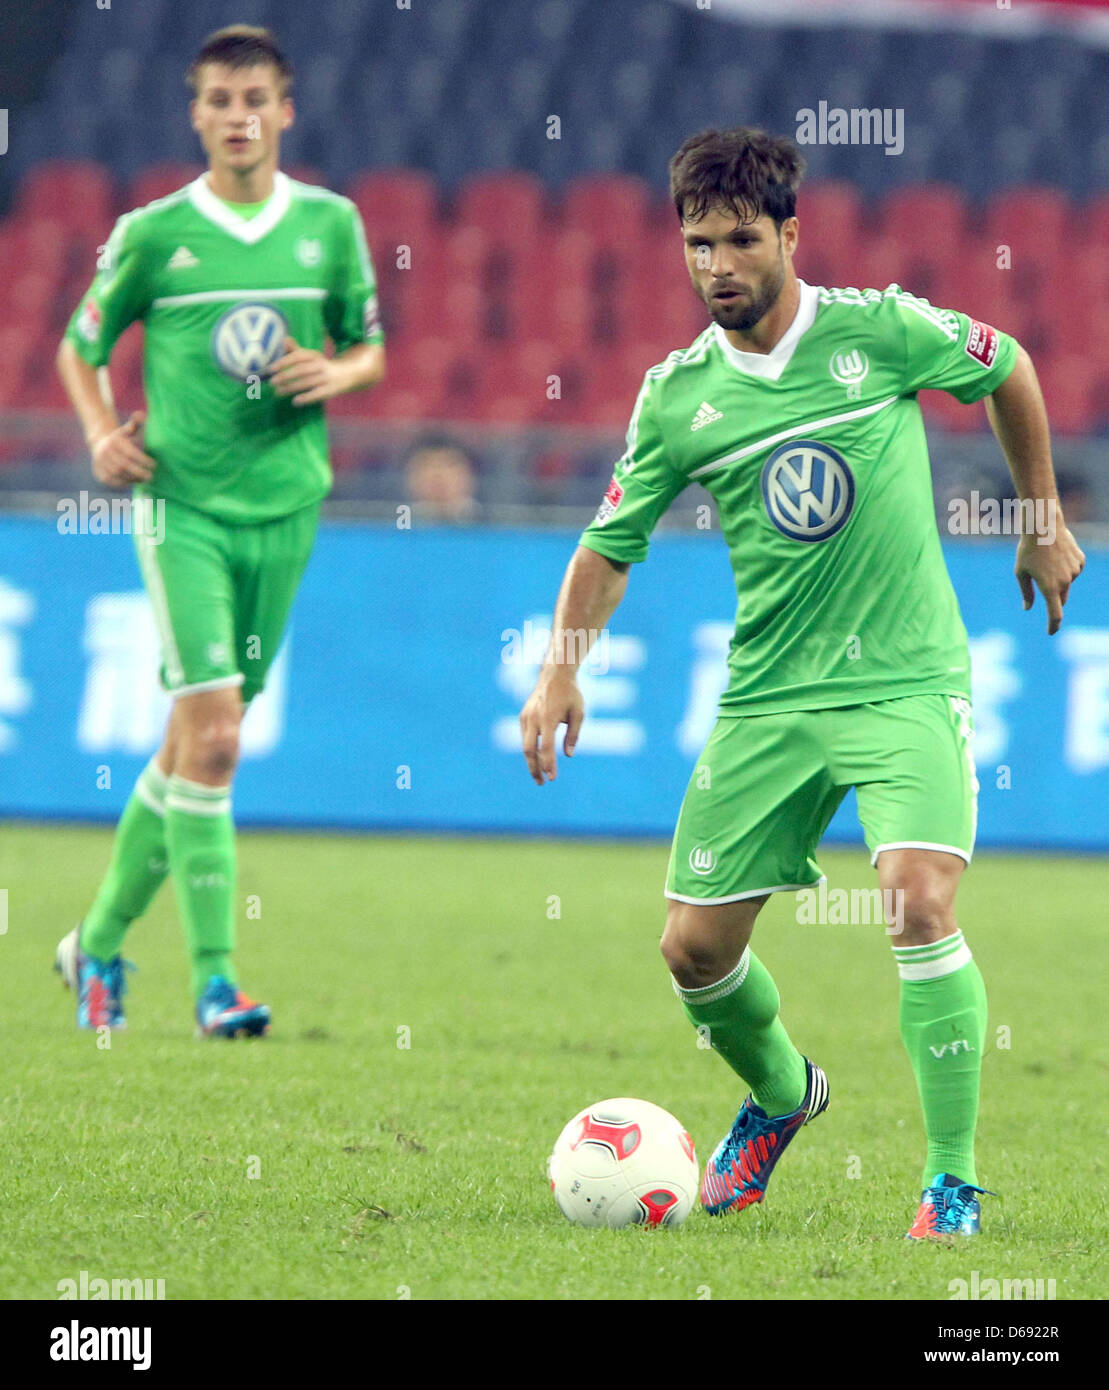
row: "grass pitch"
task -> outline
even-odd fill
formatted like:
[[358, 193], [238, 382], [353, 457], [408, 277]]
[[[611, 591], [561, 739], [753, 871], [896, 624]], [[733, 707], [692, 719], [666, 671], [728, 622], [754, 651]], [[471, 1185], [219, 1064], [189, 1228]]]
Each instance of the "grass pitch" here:
[[[640, 845], [247, 834], [241, 837], [239, 978], [275, 1011], [271, 1037], [255, 1042], [194, 1041], [183, 944], [169, 887], [131, 934], [124, 952], [138, 964], [127, 1000], [130, 1028], [104, 1049], [74, 1026], [74, 1001], [49, 971], [55, 944], [85, 909], [108, 858], [109, 830], [11, 825], [0, 828], [0, 886], [8, 889], [8, 932], [1, 936], [4, 1196], [0, 1217], [0, 1285], [6, 1298], [56, 1299], [61, 1279], [163, 1278], [167, 1298], [330, 1299], [949, 1299], [952, 1279], [1054, 1279], [1059, 1300], [1106, 1295], [1104, 925], [1109, 863], [980, 855], [960, 889], [959, 918], [991, 993], [979, 1142], [980, 1180], [1001, 1197], [983, 1199], [983, 1235], [953, 1247], [904, 1242], [917, 1202], [923, 1143], [913, 1077], [897, 1031], [897, 974], [881, 927], [797, 925], [793, 895], [778, 895], [763, 912], [754, 945], [778, 981], [790, 1034], [830, 1075], [832, 1105], [789, 1149], [762, 1205], [717, 1221], [698, 1210], [676, 1231], [575, 1229], [557, 1213], [544, 1178], [545, 1158], [563, 1123], [584, 1104], [614, 1095], [638, 1095], [672, 1109], [692, 1131], [702, 1163], [730, 1123], [744, 1091], [723, 1062], [697, 1047], [658, 954], [666, 848]], [[875, 885], [862, 851], [822, 853], [831, 888]], [[247, 895], [258, 895], [258, 917], [247, 920]]]

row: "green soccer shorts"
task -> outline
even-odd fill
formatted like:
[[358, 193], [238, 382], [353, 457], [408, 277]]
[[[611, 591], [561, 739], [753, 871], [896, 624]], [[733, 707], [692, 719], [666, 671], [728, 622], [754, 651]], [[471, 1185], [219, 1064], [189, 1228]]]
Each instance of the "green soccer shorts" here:
[[319, 515], [319, 502], [280, 518], [256, 524], [229, 525], [174, 499], [164, 499], [163, 525], [159, 529], [155, 510], [152, 523], [136, 528], [134, 539], [145, 586], [152, 605], [162, 650], [161, 683], [174, 697], [241, 684], [244, 704], [261, 691], [267, 672], [277, 654], [297, 590], [315, 540]]
[[715, 904], [813, 886], [824, 878], [814, 854], [831, 818], [851, 786], [856, 788], [858, 811], [873, 865], [882, 849], [921, 848], [946, 851], [970, 862], [975, 837], [978, 784], [971, 750], [973, 727], [970, 703], [964, 698], [924, 693], [856, 706], [719, 718], [690, 779], [675, 832], [665, 887], [666, 896], [683, 902]]

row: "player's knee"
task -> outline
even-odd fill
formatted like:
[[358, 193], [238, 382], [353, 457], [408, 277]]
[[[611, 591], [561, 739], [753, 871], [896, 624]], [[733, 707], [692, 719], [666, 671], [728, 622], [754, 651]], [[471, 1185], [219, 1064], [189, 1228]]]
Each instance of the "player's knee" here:
[[713, 944], [705, 941], [694, 933], [683, 930], [680, 923], [670, 919], [660, 942], [660, 950], [673, 977], [682, 988], [693, 989], [714, 983], [721, 976], [721, 965], [718, 952]]
[[[943, 887], [924, 881], [910, 884], [899, 890], [895, 890], [895, 907], [899, 907], [899, 912], [894, 915], [899, 916], [904, 936], [909, 940], [922, 943], [937, 940], [950, 933], [954, 923], [954, 910], [949, 892]], [[899, 893], [900, 903], [896, 902]]]
[[225, 717], [215, 717], [195, 725], [182, 740], [176, 763], [176, 770], [189, 779], [215, 785], [223, 785], [229, 782], [237, 764], [239, 752], [239, 720]]

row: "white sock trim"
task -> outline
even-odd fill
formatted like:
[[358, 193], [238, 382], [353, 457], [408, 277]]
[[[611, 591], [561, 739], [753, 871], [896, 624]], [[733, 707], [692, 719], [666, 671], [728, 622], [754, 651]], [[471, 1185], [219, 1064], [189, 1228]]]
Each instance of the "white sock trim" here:
[[682, 987], [672, 975], [673, 988], [678, 997], [684, 1001], [693, 1004], [706, 1004], [715, 1002], [733, 992], [742, 985], [748, 972], [750, 955], [749, 947], [746, 947], [736, 966], [722, 979], [706, 986], [691, 989]]
[[899, 975], [902, 980], [920, 982], [944, 977], [961, 969], [973, 959], [972, 954], [966, 943], [962, 942], [956, 949], [935, 959], [914, 962], [897, 959]]

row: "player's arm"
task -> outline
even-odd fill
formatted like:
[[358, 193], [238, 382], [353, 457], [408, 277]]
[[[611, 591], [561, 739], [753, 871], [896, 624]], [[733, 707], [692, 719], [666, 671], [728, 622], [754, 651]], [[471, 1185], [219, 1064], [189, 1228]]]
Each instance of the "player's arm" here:
[[385, 375], [385, 351], [383, 343], [356, 343], [331, 357], [322, 352], [299, 346], [291, 336], [285, 342], [286, 353], [273, 365], [271, 379], [276, 395], [291, 396], [293, 405], [303, 406], [374, 386], [383, 380]]
[[1015, 569], [1025, 610], [1032, 609], [1036, 584], [1043, 595], [1048, 609], [1048, 634], [1054, 634], [1060, 627], [1070, 586], [1084, 568], [1085, 556], [1067, 528], [1058, 501], [1051, 454], [1048, 418], [1034, 367], [1028, 353], [1020, 347], [1013, 371], [986, 399], [987, 416], [1007, 460], [1019, 500], [1046, 503], [1049, 527], [1046, 535], [1024, 532], [1019, 539]]
[[537, 785], [556, 778], [555, 732], [562, 723], [567, 726], [563, 751], [571, 757], [584, 719], [584, 704], [576, 676], [581, 663], [614, 612], [626, 592], [630, 562], [614, 561], [580, 544], [566, 569], [556, 605], [551, 642], [535, 688], [520, 714], [524, 755], [530, 772]]
[[272, 368], [271, 379], [276, 395], [291, 397], [293, 406], [305, 406], [380, 384], [385, 375], [384, 334], [380, 318], [375, 274], [360, 216], [354, 204], [346, 200], [334, 226], [333, 256], [335, 271], [332, 287], [324, 303], [324, 325], [335, 346], [334, 356], [301, 347], [291, 338], [286, 339], [286, 353]]
[[93, 474], [100, 483], [120, 487], [151, 478], [156, 462], [142, 448], [143, 413], [137, 412], [122, 426], [117, 420], [106, 369], [114, 344], [127, 326], [144, 315], [151, 296], [142, 234], [132, 214], [118, 220], [99, 258], [99, 271], [71, 318], [56, 357], [57, 370], [79, 418], [92, 456]]
[[646, 559], [651, 532], [669, 505], [687, 484], [687, 478], [670, 465], [651, 393], [653, 380], [649, 372], [640, 391], [627, 435], [627, 445], [594, 521], [586, 530], [565, 574], [552, 622], [552, 643], [534, 691], [520, 715], [524, 755], [531, 775], [538, 785], [556, 777], [555, 734], [560, 724], [568, 725], [563, 748], [571, 756], [584, 718], [584, 706], [576, 675], [582, 660], [625, 594], [629, 564]]
[[72, 342], [66, 337], [60, 345], [56, 357], [57, 370], [81, 424], [92, 458], [92, 472], [98, 481], [111, 487], [122, 487], [138, 481], [149, 481], [156, 462], [141, 449], [141, 428], [145, 417], [142, 412], [135, 412], [125, 424], [120, 425], [111, 399], [106, 367], [94, 368], [80, 356]]
[[904, 388], [912, 393], [927, 387], [943, 389], [965, 404], [985, 399], [988, 417], [1008, 462], [1020, 499], [1047, 502], [1054, 524], [1050, 536], [1021, 535], [1015, 570], [1027, 610], [1034, 604], [1034, 583], [1040, 587], [1048, 607], [1048, 634], [1058, 631], [1069, 587], [1084, 566], [1084, 556], [1067, 529], [1058, 506], [1051, 456], [1048, 422], [1035, 371], [1027, 352], [1010, 336], [961, 312], [939, 309], [891, 285], [883, 296], [883, 306], [898, 315], [905, 356]]

